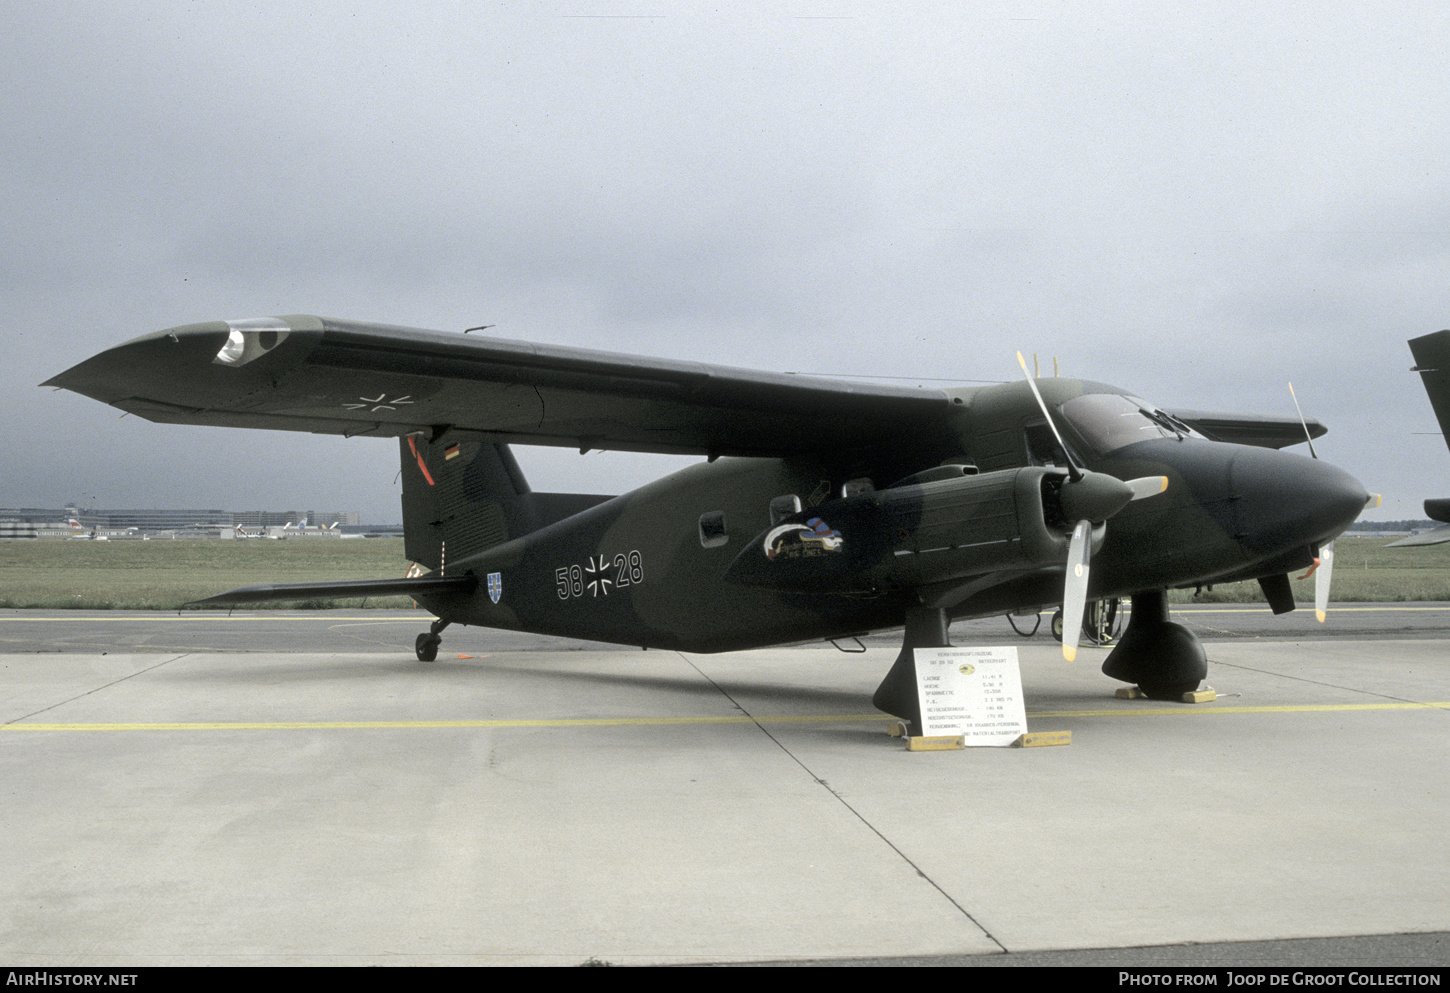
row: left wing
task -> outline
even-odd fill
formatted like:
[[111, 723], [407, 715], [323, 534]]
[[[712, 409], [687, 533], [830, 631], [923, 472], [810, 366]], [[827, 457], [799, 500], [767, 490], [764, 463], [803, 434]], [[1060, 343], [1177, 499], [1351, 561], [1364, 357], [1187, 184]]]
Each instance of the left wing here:
[[152, 421], [362, 435], [401, 436], [420, 432], [434, 438], [449, 428], [500, 442], [684, 454], [769, 456], [866, 448], [898, 448], [943, 435], [942, 426], [955, 404], [944, 392], [861, 384], [324, 318], [293, 316], [187, 325], [145, 336], [100, 353], [44, 383], [76, 391]]

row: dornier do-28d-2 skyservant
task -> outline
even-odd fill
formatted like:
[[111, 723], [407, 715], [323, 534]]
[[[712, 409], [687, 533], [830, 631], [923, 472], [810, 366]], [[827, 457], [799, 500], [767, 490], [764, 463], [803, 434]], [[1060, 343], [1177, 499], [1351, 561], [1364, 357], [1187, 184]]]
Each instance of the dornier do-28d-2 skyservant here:
[[[1064, 653], [1072, 657], [1084, 599], [1132, 597], [1131, 620], [1102, 669], [1158, 697], [1173, 697], [1196, 687], [1207, 671], [1203, 648], [1191, 632], [1168, 619], [1166, 589], [1257, 578], [1274, 612], [1294, 609], [1287, 574], [1320, 561], [1320, 599], [1328, 599], [1327, 547], [1361, 512], [1369, 498], [1359, 481], [1323, 461], [1277, 450], [1325, 432], [1316, 421], [1167, 410], [1115, 386], [1057, 378], [942, 391], [870, 385], [308, 316], [188, 324], [132, 340], [82, 362], [44, 384], [71, 389], [151, 421], [395, 437], [400, 447], [406, 555], [428, 571], [415, 578], [249, 587], [202, 600], [206, 605], [406, 593], [439, 618], [416, 640], [419, 659], [435, 659], [443, 629], [455, 623], [697, 652], [728, 651], [904, 627], [903, 650], [873, 698], [877, 707], [920, 725], [912, 648], [945, 646], [949, 621], [1065, 604]], [[707, 460], [618, 497], [531, 492], [508, 446], [516, 443], [706, 456]]]

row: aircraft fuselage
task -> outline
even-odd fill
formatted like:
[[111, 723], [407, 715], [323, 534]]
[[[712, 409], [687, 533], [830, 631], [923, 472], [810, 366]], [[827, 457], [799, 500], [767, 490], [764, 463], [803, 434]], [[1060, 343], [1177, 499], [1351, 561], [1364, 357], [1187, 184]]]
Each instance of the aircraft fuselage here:
[[[846, 458], [729, 458], [697, 465], [473, 556], [443, 563], [446, 575], [472, 572], [480, 582], [472, 596], [452, 594], [419, 599], [451, 621], [691, 652], [724, 651], [859, 633], [902, 625], [907, 611], [930, 601], [954, 617], [983, 616], [1061, 602], [1067, 521], [1054, 519], [1052, 489], [1066, 471], [1050, 465], [1033, 433], [1042, 416], [1022, 383], [964, 392], [955, 437], [931, 441], [930, 462], [973, 466], [977, 474], [894, 486], [902, 452], [876, 454], [853, 452]], [[1125, 597], [1139, 591], [1252, 578], [1309, 566], [1318, 550], [1358, 516], [1366, 495], [1356, 480], [1327, 463], [1271, 449], [1222, 443], [1168, 430], [1102, 454], [1065, 419], [1065, 439], [1083, 468], [1124, 479], [1161, 475], [1169, 480], [1163, 494], [1130, 503], [1096, 528], [1090, 588], [1092, 598]], [[1042, 381], [1050, 403], [1057, 404], [1098, 387], [1066, 381]], [[1037, 490], [1046, 493], [1046, 509], [1031, 506]], [[903, 450], [921, 446], [921, 439], [903, 439]]]

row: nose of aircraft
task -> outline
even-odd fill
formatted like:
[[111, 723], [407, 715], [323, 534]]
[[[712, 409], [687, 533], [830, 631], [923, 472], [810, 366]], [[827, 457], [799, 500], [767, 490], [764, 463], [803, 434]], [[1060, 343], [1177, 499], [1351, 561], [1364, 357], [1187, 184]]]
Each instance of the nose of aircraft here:
[[1324, 461], [1268, 449], [1234, 445], [1226, 467], [1235, 538], [1251, 552], [1270, 553], [1303, 545], [1315, 545], [1332, 539], [1357, 519], [1370, 497], [1359, 481], [1344, 471]]

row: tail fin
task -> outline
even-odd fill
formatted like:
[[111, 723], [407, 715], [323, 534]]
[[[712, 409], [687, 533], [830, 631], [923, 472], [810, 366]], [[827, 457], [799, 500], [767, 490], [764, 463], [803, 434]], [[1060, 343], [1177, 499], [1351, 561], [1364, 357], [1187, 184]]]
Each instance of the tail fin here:
[[407, 558], [431, 570], [439, 570], [449, 560], [458, 560], [534, 530], [536, 526], [527, 483], [507, 445], [451, 440], [446, 437], [430, 443], [410, 436], [400, 439], [402, 470], [402, 507]]

